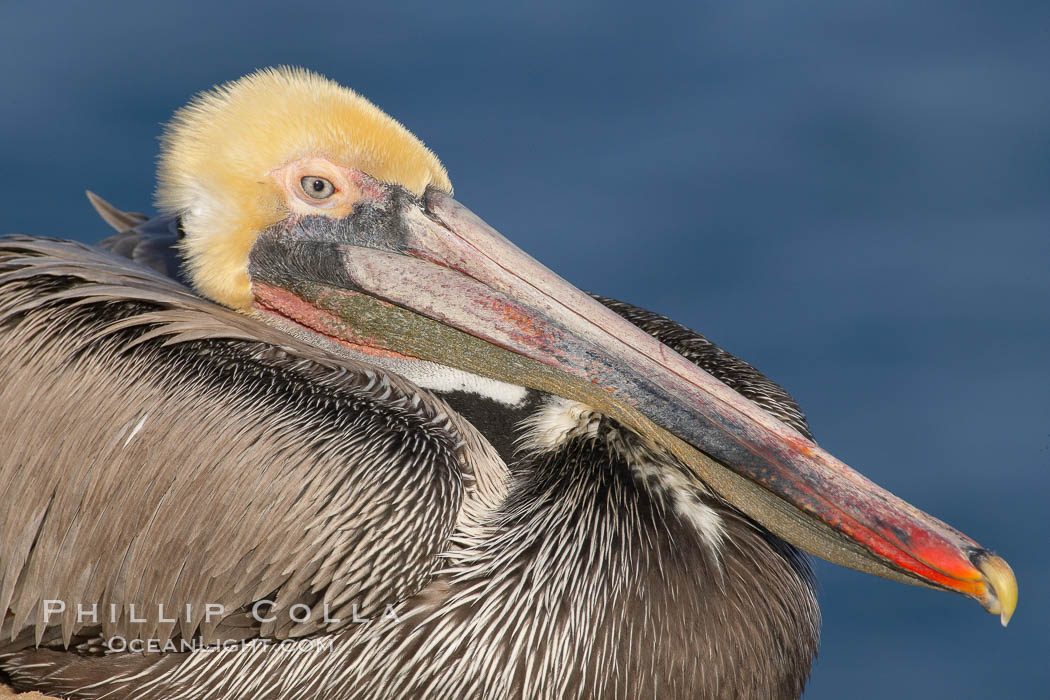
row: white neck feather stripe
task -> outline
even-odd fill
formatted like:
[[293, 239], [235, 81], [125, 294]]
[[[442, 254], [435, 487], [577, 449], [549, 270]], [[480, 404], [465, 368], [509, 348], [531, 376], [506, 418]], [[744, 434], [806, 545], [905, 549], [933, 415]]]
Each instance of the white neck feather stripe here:
[[420, 387], [440, 394], [455, 392], [473, 394], [513, 408], [523, 405], [527, 397], [528, 390], [524, 387], [474, 374], [458, 369], [424, 360], [377, 357], [369, 355], [364, 357], [367, 362], [400, 375]]

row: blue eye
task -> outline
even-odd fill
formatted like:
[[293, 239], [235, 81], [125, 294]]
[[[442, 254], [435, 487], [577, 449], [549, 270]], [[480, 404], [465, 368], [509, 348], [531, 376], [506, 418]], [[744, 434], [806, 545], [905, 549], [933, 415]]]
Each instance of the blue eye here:
[[334, 185], [327, 179], [317, 176], [304, 176], [300, 181], [302, 189], [309, 197], [316, 199], [325, 199], [333, 195], [335, 191]]

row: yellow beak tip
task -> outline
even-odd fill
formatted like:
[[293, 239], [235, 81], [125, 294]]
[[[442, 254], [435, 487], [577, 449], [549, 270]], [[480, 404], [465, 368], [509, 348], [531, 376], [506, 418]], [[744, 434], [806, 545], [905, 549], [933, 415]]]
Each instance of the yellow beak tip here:
[[985, 579], [987, 590], [981, 601], [982, 605], [991, 613], [1000, 615], [1001, 624], [1006, 627], [1017, 606], [1018, 594], [1017, 582], [1012, 569], [1006, 561], [997, 555], [988, 553], [975, 562]]

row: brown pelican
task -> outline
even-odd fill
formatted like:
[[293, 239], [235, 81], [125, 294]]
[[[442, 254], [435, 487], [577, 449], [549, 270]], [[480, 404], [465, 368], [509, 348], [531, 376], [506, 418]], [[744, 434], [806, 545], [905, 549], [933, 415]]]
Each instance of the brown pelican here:
[[783, 389], [698, 334], [652, 312], [578, 291], [520, 251], [451, 197], [451, 184], [439, 160], [405, 128], [351, 91], [303, 70], [264, 70], [208, 92], [177, 113], [163, 140], [157, 200], [165, 216], [149, 222], [98, 204], [121, 232], [98, 247], [24, 236], [0, 241], [0, 489], [0, 667], [15, 688], [81, 698], [549, 698], [794, 698], [801, 694], [818, 642], [819, 614], [803, 550], [860, 571], [967, 595], [1007, 622], [1016, 604], [1016, 582], [1003, 558], [877, 486], [815, 445], [800, 408]]

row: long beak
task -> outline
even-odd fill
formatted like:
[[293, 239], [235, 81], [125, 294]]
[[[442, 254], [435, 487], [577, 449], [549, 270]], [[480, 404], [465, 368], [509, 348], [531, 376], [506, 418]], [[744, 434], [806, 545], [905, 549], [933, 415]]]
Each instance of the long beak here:
[[249, 271], [260, 314], [292, 321], [332, 340], [426, 359], [580, 400], [614, 417], [669, 450], [736, 507], [780, 537], [827, 561], [896, 580], [955, 591], [976, 599], [1006, 624], [1016, 605], [1017, 584], [1008, 563], [958, 531], [887, 492], [710, 375], [539, 264], [449, 196], [432, 190], [419, 200], [400, 189], [372, 181], [362, 190], [371, 193], [346, 220], [334, 221], [317, 216], [290, 220], [262, 234], [253, 249]]

